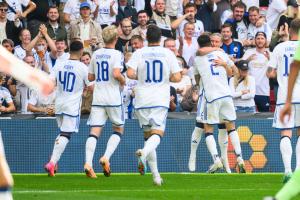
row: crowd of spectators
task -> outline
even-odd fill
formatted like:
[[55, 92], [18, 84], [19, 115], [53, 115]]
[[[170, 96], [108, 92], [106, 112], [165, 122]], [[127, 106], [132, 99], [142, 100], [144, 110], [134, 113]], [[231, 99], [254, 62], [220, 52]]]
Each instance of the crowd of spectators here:
[[[156, 24], [162, 31], [162, 37], [161, 45], [171, 50], [177, 56], [178, 62], [182, 68], [182, 81], [171, 85], [170, 102], [170, 112], [177, 111], [196, 112], [199, 89], [195, 84], [193, 73], [193, 59], [199, 53], [197, 39], [201, 34], [210, 34], [212, 45], [216, 50], [221, 49], [227, 53], [235, 64], [234, 74], [229, 81], [237, 112], [270, 112], [270, 104], [275, 104], [277, 85], [276, 79], [269, 79], [266, 74], [270, 57], [275, 46], [281, 42], [289, 39], [288, 31], [291, 20], [300, 17], [298, 2], [294, 0], [156, 0], [0, 0], [0, 42], [6, 49], [31, 66], [50, 73], [57, 62], [60, 62], [69, 58], [68, 47], [70, 41], [79, 40], [83, 42], [85, 52], [80, 61], [88, 66], [92, 55], [95, 50], [103, 47], [102, 31], [106, 26], [114, 25], [118, 27], [119, 37], [115, 48], [123, 53], [126, 63], [134, 51], [147, 45], [146, 34], [148, 24]], [[0, 92], [1, 98], [0, 113], [16, 112], [25, 114], [34, 113], [54, 114], [54, 108], [55, 94], [45, 97], [10, 77], [0, 74]], [[135, 80], [128, 79], [123, 92], [127, 117], [131, 118], [133, 109]], [[92, 99], [92, 87], [84, 89], [82, 113], [89, 113]], [[222, 63], [222, 58], [217, 62]], [[124, 64], [124, 73], [126, 68]]]

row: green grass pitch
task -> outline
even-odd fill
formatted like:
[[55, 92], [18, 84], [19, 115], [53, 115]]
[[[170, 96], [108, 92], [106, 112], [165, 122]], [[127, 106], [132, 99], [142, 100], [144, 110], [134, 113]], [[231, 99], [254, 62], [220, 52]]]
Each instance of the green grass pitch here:
[[[135, 174], [113, 174], [108, 178], [99, 173], [97, 179], [87, 179], [84, 174], [58, 174], [54, 177], [49, 177], [45, 174], [39, 174], [35, 175], [29, 174], [14, 174], [15, 185], [13, 195], [15, 200], [100, 200], [132, 200], [136, 199], [141, 200], [171, 200], [169, 199], [179, 200], [262, 200], [263, 197], [273, 195], [282, 187], [282, 174], [230, 174], [216, 174], [212, 175], [202, 174], [174, 174], [163, 173], [164, 185], [160, 187], [152, 185], [152, 176], [149, 174], [142, 176]], [[294, 199], [300, 200], [300, 196]]]

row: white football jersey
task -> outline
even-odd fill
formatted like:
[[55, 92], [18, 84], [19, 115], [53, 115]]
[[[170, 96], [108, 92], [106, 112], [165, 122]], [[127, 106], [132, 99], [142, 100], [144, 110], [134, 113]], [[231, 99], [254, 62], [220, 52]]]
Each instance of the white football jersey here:
[[124, 61], [122, 53], [118, 50], [106, 48], [101, 48], [94, 53], [92, 57], [90, 66], [89, 67], [89, 73], [95, 75], [95, 86], [93, 96], [93, 101], [92, 106], [110, 106], [108, 107], [116, 106], [122, 106], [122, 96], [119, 83], [113, 76], [113, 69], [120, 69], [122, 72], [123, 66]]
[[54, 68], [51, 74], [52, 78], [56, 80], [56, 92], [55, 111], [58, 115], [62, 114], [75, 117], [80, 115], [80, 111], [81, 105], [82, 95], [84, 87], [89, 84], [88, 77], [88, 69], [86, 65], [76, 60], [68, 60], [63, 62], [59, 62]]
[[[290, 64], [292, 63], [295, 52], [298, 45], [298, 41], [287, 41], [277, 45], [273, 51], [268, 66], [277, 69], [277, 79], [279, 86], [277, 98], [277, 105], [280, 104], [284, 104], [286, 100], [287, 96], [288, 82], [288, 78], [290, 70]], [[292, 97], [292, 103], [300, 103], [300, 86], [299, 82], [296, 82], [294, 90]]]
[[233, 66], [232, 62], [226, 53], [219, 51], [214, 51], [204, 56], [198, 56], [195, 58], [194, 67], [194, 73], [195, 75], [199, 74], [201, 77], [206, 99], [209, 103], [215, 100], [225, 97], [231, 96], [231, 93], [230, 88], [228, 84], [228, 80], [226, 70], [225, 71], [224, 67], [218, 66], [216, 66], [213, 62], [214, 59], [218, 59], [218, 57], [222, 58], [227, 64], [229, 66]]
[[0, 103], [2, 106], [3, 102], [9, 103], [13, 102], [11, 95], [8, 89], [2, 86], [0, 86]]
[[176, 57], [173, 52], [168, 49], [158, 46], [153, 46], [151, 47], [144, 47], [134, 52], [131, 58], [127, 64], [127, 66], [135, 70], [137, 74], [138, 80], [137, 86], [134, 88], [136, 102], [134, 106], [136, 109], [143, 108], [164, 107], [169, 108], [170, 96], [170, 84], [169, 79], [171, 74], [176, 73], [181, 71]]
[[30, 104], [36, 106], [42, 106], [42, 107], [51, 105], [55, 103], [56, 94], [55, 91], [50, 94], [46, 96], [39, 92], [34, 90], [34, 91], [31, 92], [30, 95], [28, 102], [28, 104]]
[[[24, 59], [26, 55], [26, 51], [21, 45], [17, 45], [14, 49], [14, 55], [20, 59], [22, 60]], [[32, 50], [32, 54], [35, 55], [36, 55], [36, 52], [34, 48]]]
[[96, 20], [95, 21], [99, 23], [101, 25], [105, 24], [109, 25], [115, 22], [116, 20], [116, 15], [112, 16], [110, 14], [110, 5], [113, 1], [115, 2], [112, 8], [115, 13], [118, 13], [118, 2], [113, 0], [98, 0], [98, 4], [99, 6], [98, 11], [98, 15]]

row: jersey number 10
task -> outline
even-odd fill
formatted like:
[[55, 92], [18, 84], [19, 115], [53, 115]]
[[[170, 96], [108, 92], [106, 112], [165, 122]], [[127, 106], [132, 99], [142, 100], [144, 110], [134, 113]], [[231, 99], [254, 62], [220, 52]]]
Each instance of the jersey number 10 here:
[[73, 91], [75, 82], [76, 76], [73, 72], [61, 71], [59, 71], [59, 81], [61, 85], [62, 83], [63, 87], [63, 91], [67, 92], [71, 92]]
[[[163, 63], [159, 60], [153, 60], [151, 64], [149, 61], [145, 61], [146, 65], [146, 70], [147, 76], [145, 82], [148, 83], [155, 82], [153, 83], [158, 83], [162, 82], [163, 76]], [[159, 72], [158, 77], [157, 76], [157, 72]], [[152, 73], [152, 77], [151, 75]]]

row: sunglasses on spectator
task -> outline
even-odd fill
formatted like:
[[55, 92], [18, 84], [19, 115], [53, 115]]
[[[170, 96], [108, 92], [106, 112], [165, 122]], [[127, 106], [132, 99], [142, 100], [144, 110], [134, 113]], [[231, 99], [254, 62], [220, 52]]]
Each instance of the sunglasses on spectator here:
[[9, 11], [8, 10], [7, 8], [0, 8], [0, 11], [5, 12]]

